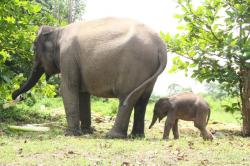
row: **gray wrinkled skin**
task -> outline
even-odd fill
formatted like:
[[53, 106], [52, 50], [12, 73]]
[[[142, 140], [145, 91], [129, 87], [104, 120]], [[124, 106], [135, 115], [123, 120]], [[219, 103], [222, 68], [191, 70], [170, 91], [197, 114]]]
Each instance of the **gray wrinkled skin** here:
[[212, 140], [213, 138], [212, 134], [208, 131], [207, 131], [206, 127], [210, 116], [210, 110], [209, 106], [205, 100], [201, 97], [190, 92], [189, 92], [179, 94], [166, 98], [162, 98], [157, 101], [154, 108], [154, 112], [152, 122], [149, 128], [151, 128], [157, 120], [157, 119], [162, 120], [167, 115], [167, 119], [165, 123], [163, 139], [168, 139], [169, 137], [170, 130], [172, 129], [175, 140], [179, 138], [178, 125], [178, 119], [189, 121], [194, 121], [194, 126], [198, 128], [199, 129], [204, 140]]
[[61, 73], [61, 91], [67, 119], [68, 127], [65, 133], [67, 135], [79, 135], [87, 133], [91, 133], [95, 130], [91, 126], [90, 95], [109, 98], [118, 98], [120, 102], [118, 111], [114, 126], [108, 134], [109, 137], [116, 138], [123, 138], [127, 136], [127, 131], [130, 117], [133, 107], [135, 111], [134, 116], [134, 122], [132, 132], [132, 136], [144, 136], [144, 118], [147, 103], [158, 75], [164, 70], [167, 61], [165, 44], [157, 34], [143, 24], [129, 19], [106, 18], [87, 22], [79, 22], [71, 24], [61, 28], [56, 28], [48, 26], [44, 26], [40, 28], [36, 41], [34, 42], [35, 52], [35, 63], [29, 78], [26, 83], [11, 95], [14, 99], [19, 95], [26, 92], [33, 87], [44, 73], [46, 74], [46, 79], [57, 73]]

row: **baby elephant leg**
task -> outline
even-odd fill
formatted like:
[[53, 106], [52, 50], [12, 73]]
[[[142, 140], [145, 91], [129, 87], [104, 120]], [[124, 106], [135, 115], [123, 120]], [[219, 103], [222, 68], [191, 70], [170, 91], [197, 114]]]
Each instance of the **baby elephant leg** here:
[[208, 131], [207, 132], [206, 125], [206, 117], [204, 118], [199, 116], [199, 118], [196, 118], [194, 122], [194, 126], [198, 128], [199, 129], [204, 140], [213, 140], [213, 138], [212, 134]]
[[176, 119], [172, 129], [174, 137], [174, 139], [179, 139], [179, 135], [178, 126], [178, 119]]
[[165, 124], [164, 130], [163, 139], [169, 139], [169, 135], [170, 131], [174, 125], [175, 121], [175, 120], [172, 116], [168, 116], [166, 121]]

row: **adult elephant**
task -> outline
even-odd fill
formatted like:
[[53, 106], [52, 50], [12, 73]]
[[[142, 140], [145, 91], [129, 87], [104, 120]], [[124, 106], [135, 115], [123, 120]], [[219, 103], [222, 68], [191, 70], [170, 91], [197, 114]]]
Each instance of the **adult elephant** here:
[[144, 121], [146, 106], [156, 80], [159, 74], [164, 70], [167, 61], [165, 44], [157, 34], [143, 24], [133, 20], [128, 19], [110, 18], [106, 18], [87, 22], [80, 22], [71, 24], [61, 28], [56, 28], [48, 26], [41, 27], [34, 43], [35, 60], [33, 69], [27, 82], [12, 94], [13, 99], [32, 88], [38, 81], [45, 72], [47, 80], [52, 74], [61, 73], [61, 89], [68, 127], [65, 133], [67, 135], [79, 135], [83, 133], [91, 133], [90, 95], [109, 98], [119, 98], [119, 108], [114, 126], [107, 135], [114, 138], [123, 138], [127, 136], [128, 124], [133, 107], [134, 109], [134, 122], [132, 132], [132, 136], [144, 136]]

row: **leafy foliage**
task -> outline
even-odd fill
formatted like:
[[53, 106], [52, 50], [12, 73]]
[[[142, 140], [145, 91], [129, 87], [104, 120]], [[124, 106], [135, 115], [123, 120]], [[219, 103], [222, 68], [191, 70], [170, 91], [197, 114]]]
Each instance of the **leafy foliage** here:
[[181, 57], [176, 57], [173, 62], [174, 64], [172, 71], [175, 71], [179, 69], [186, 70], [191, 67], [193, 72], [192, 77], [196, 78], [201, 81], [205, 81], [209, 82], [214, 81], [218, 81], [230, 96], [240, 98], [241, 102], [237, 102], [222, 106], [228, 111], [233, 112], [236, 110], [241, 110], [243, 123], [242, 132], [242, 136], [250, 136], [249, 92], [250, 88], [249, 82], [250, 70], [250, 5], [250, 0], [203, 0], [200, 4], [196, 6], [192, 4], [192, 0], [178, 0], [179, 6], [182, 10], [183, 13], [175, 16], [180, 20], [181, 26], [177, 27], [183, 32], [172, 37], [170, 34], [162, 34], [171, 51], [185, 58], [184, 61]]
[[[42, 6], [34, 1], [22, 0], [2, 0], [0, 3], [0, 93], [0, 104], [5, 102], [11, 99], [11, 93], [13, 90], [18, 88], [20, 82], [23, 82], [25, 77], [29, 74], [32, 63], [33, 56], [32, 43], [36, 37], [36, 33], [40, 25], [53, 25], [56, 20], [51, 14], [42, 10]], [[48, 92], [42, 91], [49, 96], [53, 96], [53, 94], [48, 94]], [[42, 85], [45, 83], [39, 83]]]
[[174, 83], [172, 84], [170, 84], [167, 89], [167, 92], [168, 96], [175, 95], [173, 94], [184, 92], [192, 92], [192, 89], [189, 87], [182, 87], [181, 85]]
[[192, 69], [193, 72], [192, 77], [196, 78], [201, 81], [205, 81], [209, 82], [217, 80], [219, 83], [223, 83], [225, 89], [233, 96], [239, 96], [240, 89], [239, 88], [240, 78], [241, 80], [240, 71], [244, 68], [249, 68], [250, 50], [250, 41], [249, 37], [250, 23], [250, 2], [246, 0], [239, 1], [235, 0], [206, 0], [202, 1], [201, 5], [195, 6], [193, 5], [191, 0], [178, 0], [179, 6], [182, 10], [183, 14], [177, 14], [176, 18], [180, 20], [181, 26], [178, 27], [182, 32], [173, 36], [169, 34], [161, 34], [168, 45], [170, 51], [184, 57], [185, 59], [176, 56], [173, 60], [174, 65], [171, 71], [182, 70], [188, 70]]
[[[50, 13], [52, 12], [53, 17], [59, 22], [57, 22], [59, 25], [68, 23], [73, 22], [77, 20], [81, 20], [84, 13], [85, 7], [85, 0], [36, 0], [36, 2], [40, 3], [42, 7], [42, 11], [43, 10], [48, 13]], [[69, 16], [72, 17], [70, 22], [69, 20]], [[70, 4], [71, 2], [71, 6]]]

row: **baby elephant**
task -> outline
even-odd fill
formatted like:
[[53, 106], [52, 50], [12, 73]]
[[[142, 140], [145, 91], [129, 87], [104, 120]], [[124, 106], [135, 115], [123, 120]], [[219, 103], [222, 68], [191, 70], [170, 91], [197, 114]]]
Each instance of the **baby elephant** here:
[[163, 139], [168, 139], [169, 137], [169, 133], [172, 128], [173, 131], [174, 139], [178, 139], [179, 137], [178, 126], [178, 119], [180, 119], [188, 121], [194, 121], [194, 126], [198, 128], [199, 129], [204, 140], [212, 140], [213, 138], [212, 134], [208, 131], [206, 130], [206, 126], [208, 122], [210, 115], [210, 110], [209, 106], [205, 100], [199, 96], [196, 95], [190, 92], [185, 92], [187, 93], [183, 93], [166, 98], [162, 98], [157, 101], [154, 108], [154, 113], [150, 128], [154, 125], [157, 120], [157, 119], [162, 120], [166, 115], [167, 117], [167, 121], [166, 119], [165, 125]]

